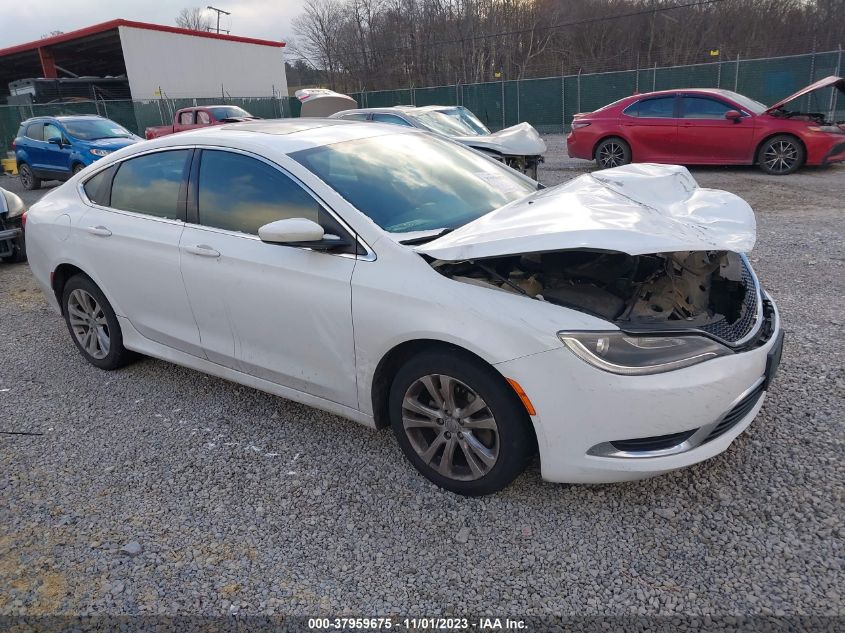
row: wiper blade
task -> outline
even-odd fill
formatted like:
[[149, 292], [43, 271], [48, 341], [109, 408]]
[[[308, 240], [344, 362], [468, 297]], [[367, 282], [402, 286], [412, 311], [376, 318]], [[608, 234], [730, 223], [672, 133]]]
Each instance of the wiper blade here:
[[409, 239], [405, 240], [402, 240], [398, 243], [405, 245], [418, 245], [426, 243], [432, 241], [449, 233], [455, 229], [450, 228], [446, 228], [439, 232], [432, 235], [428, 235]]

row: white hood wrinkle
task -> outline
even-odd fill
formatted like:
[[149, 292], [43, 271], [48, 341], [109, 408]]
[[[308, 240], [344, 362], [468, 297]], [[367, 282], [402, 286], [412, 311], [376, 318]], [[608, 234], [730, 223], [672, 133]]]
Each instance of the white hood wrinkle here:
[[547, 146], [533, 126], [524, 122], [488, 135], [452, 137], [457, 141], [478, 149], [487, 149], [511, 156], [531, 156], [545, 154]]
[[580, 176], [562, 185], [543, 190], [488, 213], [442, 237], [417, 247], [416, 251], [439, 260], [458, 261], [510, 255], [578, 249], [605, 250], [637, 255], [684, 251], [730, 251], [743, 253], [752, 250], [756, 239], [755, 215], [746, 201], [726, 191], [701, 188], [685, 167], [642, 163], [608, 169]]

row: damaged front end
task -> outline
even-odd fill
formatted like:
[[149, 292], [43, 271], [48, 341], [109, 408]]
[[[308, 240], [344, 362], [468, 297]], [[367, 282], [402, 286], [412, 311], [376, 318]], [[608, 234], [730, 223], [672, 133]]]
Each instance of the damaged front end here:
[[569, 250], [458, 262], [433, 261], [432, 266], [442, 274], [457, 281], [517, 294], [585, 312], [611, 322], [626, 332], [673, 332], [697, 330], [731, 347], [741, 346], [755, 334], [762, 318], [760, 289], [753, 272], [744, 256], [728, 251], [687, 251], [633, 256], [624, 253], [586, 250]]

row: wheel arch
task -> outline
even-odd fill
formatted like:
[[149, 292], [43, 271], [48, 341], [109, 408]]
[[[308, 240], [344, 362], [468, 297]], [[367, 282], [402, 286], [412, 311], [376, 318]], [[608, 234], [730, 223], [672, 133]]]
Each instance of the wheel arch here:
[[495, 366], [477, 354], [462, 346], [441, 340], [424, 338], [408, 340], [396, 345], [383, 355], [376, 367], [370, 389], [370, 394], [376, 428], [382, 428], [390, 426], [388, 406], [389, 394], [393, 378], [400, 367], [411, 358], [425, 351], [439, 350], [461, 355], [468, 359], [481, 364], [491, 369], [505, 381], [507, 380]]
[[64, 308], [62, 300], [65, 285], [69, 279], [76, 275], [83, 275], [89, 279], [99, 287], [96, 281], [82, 269], [75, 265], [70, 263], [62, 263], [55, 268], [51, 275], [51, 285], [58, 304], [64, 316]]
[[759, 154], [764, 144], [773, 138], [779, 136], [789, 136], [795, 139], [801, 146], [804, 152], [804, 162], [806, 163], [808, 152], [806, 144], [801, 137], [792, 131], [774, 131], [766, 134], [756, 145], [752, 158], [752, 165], [759, 165]]
[[609, 139], [614, 138], [618, 138], [627, 144], [631, 155], [632, 163], [634, 154], [632, 143], [622, 134], [618, 133], [607, 133], [599, 138], [594, 144], [591, 151], [592, 156], [591, 160], [596, 160], [596, 151], [600, 144]]

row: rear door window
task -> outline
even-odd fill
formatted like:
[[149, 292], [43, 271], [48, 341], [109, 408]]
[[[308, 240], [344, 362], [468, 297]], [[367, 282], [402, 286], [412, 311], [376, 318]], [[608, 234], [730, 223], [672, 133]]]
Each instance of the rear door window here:
[[185, 165], [191, 150], [171, 150], [148, 154], [122, 162], [119, 166], [112, 185], [110, 207], [163, 218], [178, 219], [181, 215], [179, 207], [179, 196], [185, 174]]
[[182, 112], [179, 116], [179, 125], [193, 125], [194, 113], [189, 111], [190, 112]]
[[631, 105], [625, 109], [624, 114], [641, 118], [674, 118], [675, 96], [670, 96], [644, 99]]
[[35, 140], [40, 141], [44, 141], [43, 128], [44, 130], [44, 123], [38, 122], [29, 125], [26, 130], [26, 137]]

